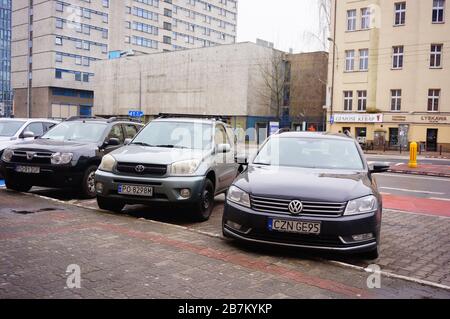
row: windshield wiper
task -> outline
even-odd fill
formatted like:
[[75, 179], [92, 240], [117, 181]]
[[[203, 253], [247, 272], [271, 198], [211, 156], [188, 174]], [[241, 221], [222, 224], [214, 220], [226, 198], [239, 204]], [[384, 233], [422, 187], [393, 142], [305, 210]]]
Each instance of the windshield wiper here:
[[154, 147], [154, 146], [147, 143], [141, 142], [134, 142], [129, 145], [137, 145], [149, 147]]
[[172, 148], [187, 149], [187, 147], [183, 146], [173, 145], [167, 144], [169, 145], [156, 145], [153, 147], [166, 148]]

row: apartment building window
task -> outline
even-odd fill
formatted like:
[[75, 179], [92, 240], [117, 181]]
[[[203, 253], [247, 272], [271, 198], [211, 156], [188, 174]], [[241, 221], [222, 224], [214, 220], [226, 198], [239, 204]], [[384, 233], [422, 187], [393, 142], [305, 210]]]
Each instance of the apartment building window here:
[[172, 31], [172, 24], [168, 22], [164, 22], [163, 25], [164, 30]]
[[102, 0], [102, 3], [103, 7], [109, 8], [109, 0]]
[[166, 44], [171, 44], [171, 37], [167, 36], [164, 36], [163, 38], [163, 42]]
[[168, 17], [172, 17], [172, 10], [165, 8], [164, 9], [164, 16]]
[[345, 71], [348, 72], [352, 71], [354, 70], [354, 66], [355, 52], [354, 50], [347, 50], [346, 53], [346, 58]]
[[80, 83], [82, 79], [82, 75], [81, 72], [75, 72], [75, 81], [80, 81]]
[[435, 23], [442, 23], [445, 21], [444, 20], [445, 0], [433, 0], [432, 18], [432, 22]]
[[60, 46], [63, 45], [63, 38], [58, 36], [55, 38], [55, 44]]
[[356, 15], [357, 11], [355, 10], [348, 10], [347, 13], [347, 31], [355, 31], [356, 29], [356, 23], [357, 19]]
[[56, 57], [55, 61], [59, 63], [63, 62], [63, 55], [60, 53], [56, 53]]
[[440, 68], [442, 65], [442, 53], [443, 45], [441, 44], [432, 44], [431, 46], [430, 65], [431, 68]]
[[370, 28], [370, 8], [365, 8], [361, 9], [361, 29], [365, 30]]
[[368, 70], [369, 56], [369, 50], [367, 49], [361, 49], [360, 51], [359, 49], [360, 61], [360, 65], [359, 67], [361, 71], [366, 71]]
[[89, 82], [89, 74], [87, 73], [83, 73], [83, 82]]
[[440, 89], [430, 89], [428, 95], [428, 111], [431, 112], [438, 112], [439, 108]]
[[83, 59], [83, 66], [90, 66], [90, 59], [87, 57], [83, 57], [82, 61]]
[[87, 41], [83, 41], [82, 43], [82, 47], [84, 50], [88, 50], [89, 52], [90, 48], [90, 43]]
[[394, 46], [393, 49], [393, 61], [392, 68], [395, 69], [401, 69], [403, 68], [404, 52], [404, 47], [402, 46]]
[[395, 19], [394, 24], [397, 26], [405, 25], [406, 17], [406, 2], [398, 2], [400, 3], [395, 3]]
[[75, 59], [75, 64], [77, 65], [81, 65], [82, 63], [82, 57], [80, 56], [76, 56]]
[[63, 7], [63, 3], [61, 2], [56, 2], [56, 11], [61, 12], [63, 12], [64, 8]]
[[55, 78], [58, 79], [62, 79], [62, 71], [58, 69], [56, 69], [55, 72]]
[[366, 90], [362, 90], [357, 92], [358, 96], [358, 110], [359, 112], [363, 112], [366, 111], [367, 107], [367, 92]]
[[63, 29], [63, 25], [64, 23], [62, 19], [56, 19], [56, 28]]
[[353, 105], [353, 91], [344, 91], [344, 111], [352, 111]]
[[400, 111], [401, 109], [401, 101], [402, 91], [398, 89], [394, 89], [396, 90], [391, 90], [391, 111]]

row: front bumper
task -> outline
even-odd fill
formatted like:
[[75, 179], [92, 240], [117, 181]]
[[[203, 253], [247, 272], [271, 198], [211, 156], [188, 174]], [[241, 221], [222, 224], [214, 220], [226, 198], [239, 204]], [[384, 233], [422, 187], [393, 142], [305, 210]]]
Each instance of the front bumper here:
[[[223, 218], [223, 232], [225, 236], [248, 242], [309, 249], [342, 252], [355, 253], [371, 251], [377, 247], [379, 239], [381, 220], [381, 210], [368, 214], [351, 216], [331, 217], [317, 217], [301, 216], [295, 217], [287, 215], [283, 215], [257, 212], [251, 209], [232, 203], [226, 202]], [[275, 218], [283, 220], [292, 220], [316, 222], [321, 222], [321, 231], [320, 235], [299, 234], [293, 233], [286, 233], [268, 230], [268, 218]], [[352, 235], [366, 234], [371, 232], [375, 238], [364, 241], [353, 241]], [[240, 229], [233, 228], [234, 223], [241, 225]]]
[[[127, 176], [117, 175], [113, 173], [97, 170], [95, 177], [96, 184], [101, 182], [103, 186], [103, 191], [97, 191], [97, 195], [105, 198], [109, 198], [120, 201], [126, 204], [149, 204], [157, 202], [162, 203], [196, 203], [200, 201], [202, 191], [205, 179], [205, 176], [173, 177], [147, 177]], [[153, 186], [153, 196], [146, 197], [118, 194], [118, 186], [121, 184]], [[188, 198], [183, 198], [180, 193], [180, 189], [189, 189], [192, 195]]]

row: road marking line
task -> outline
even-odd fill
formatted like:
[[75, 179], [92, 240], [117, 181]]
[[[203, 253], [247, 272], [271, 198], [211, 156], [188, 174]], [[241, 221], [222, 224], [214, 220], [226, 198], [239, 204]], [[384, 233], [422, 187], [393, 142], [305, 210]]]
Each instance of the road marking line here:
[[448, 201], [450, 201], [450, 198], [443, 198], [433, 197], [429, 199], [435, 200]]
[[406, 178], [417, 179], [426, 180], [441, 181], [450, 182], [450, 178], [446, 178], [432, 177], [424, 175], [414, 175], [400, 174], [396, 173], [398, 174], [379, 174], [380, 176], [389, 177], [397, 177]]
[[413, 190], [400, 188], [384, 187], [380, 187], [380, 189], [395, 190], [404, 192], [421, 193], [427, 194], [440, 195], [445, 195], [445, 193], [435, 192], [425, 191]]
[[391, 193], [381, 192], [379, 193], [382, 195], [391, 195]]

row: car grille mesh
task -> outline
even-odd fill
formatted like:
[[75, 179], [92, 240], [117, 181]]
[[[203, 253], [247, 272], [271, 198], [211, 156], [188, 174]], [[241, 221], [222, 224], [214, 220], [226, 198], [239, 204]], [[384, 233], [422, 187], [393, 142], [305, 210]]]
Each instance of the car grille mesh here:
[[[336, 217], [342, 215], [346, 207], [346, 203], [322, 202], [301, 201], [303, 205], [303, 209], [300, 215], [317, 216], [327, 216]], [[288, 207], [289, 207], [290, 202], [295, 199], [280, 199], [264, 197], [255, 196], [251, 196], [251, 204], [252, 208], [256, 211], [279, 214], [291, 215]]]
[[[50, 164], [51, 162], [51, 157], [54, 153], [47, 152], [15, 151], [13, 151], [13, 158], [12, 156], [11, 162], [18, 163], [41, 164]], [[32, 152], [33, 156], [30, 160], [27, 157], [27, 153], [31, 154]]]
[[[164, 176], [167, 172], [167, 166], [165, 165], [146, 164], [132, 163], [127, 163], [119, 162], [117, 165], [116, 170], [121, 173], [136, 175], [140, 176], [141, 175]], [[138, 172], [136, 171], [136, 167], [140, 165], [141, 165], [145, 168], [142, 172]]]

